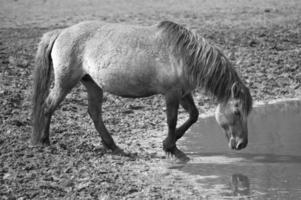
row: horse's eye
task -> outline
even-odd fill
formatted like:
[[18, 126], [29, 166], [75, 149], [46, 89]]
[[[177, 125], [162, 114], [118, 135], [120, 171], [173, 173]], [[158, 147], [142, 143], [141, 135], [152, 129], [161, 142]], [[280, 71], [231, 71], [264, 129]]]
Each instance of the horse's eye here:
[[234, 111], [234, 113], [236, 116], [240, 116], [241, 114], [239, 110], [235, 110], [237, 111]]
[[224, 130], [228, 130], [229, 128], [230, 127], [226, 124], [221, 124], [221, 126]]

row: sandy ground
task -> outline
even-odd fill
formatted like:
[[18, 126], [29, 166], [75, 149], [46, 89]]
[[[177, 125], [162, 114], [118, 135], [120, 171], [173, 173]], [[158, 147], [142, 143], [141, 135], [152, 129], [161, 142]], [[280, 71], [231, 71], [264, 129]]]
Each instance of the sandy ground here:
[[[112, 22], [138, 24], [152, 24], [168, 19], [186, 25], [223, 49], [235, 66], [250, 88], [255, 101], [267, 101], [280, 98], [301, 96], [301, 21], [300, 16], [301, 4], [298, 0], [284, 1], [270, 0], [232, 1], [226, 0], [200, 1], [192, 0], [184, 1], [176, 0], [156, 1], [123, 0], [109, 1], [58, 0], [48, 1], [21, 0], [17, 1], [0, 0], [0, 135], [0, 199], [207, 199], [216, 199], [215, 191], [206, 190], [194, 182], [194, 177], [169, 169], [176, 161], [165, 156], [162, 149], [162, 140], [166, 134], [164, 102], [161, 96], [139, 99], [124, 99], [106, 94], [104, 108], [105, 123], [118, 144], [126, 150], [136, 155], [131, 158], [112, 155], [104, 149], [87, 113], [87, 98], [83, 86], [78, 85], [66, 99], [53, 118], [51, 126], [51, 146], [45, 148], [31, 147], [29, 140], [31, 131], [30, 110], [31, 87], [33, 63], [37, 43], [43, 33], [58, 27], [64, 27], [83, 20], [96, 19]], [[214, 107], [214, 101], [209, 97], [204, 96], [199, 92], [195, 92], [195, 98], [201, 112], [206, 112]], [[179, 117], [182, 122], [187, 116], [181, 108]]]

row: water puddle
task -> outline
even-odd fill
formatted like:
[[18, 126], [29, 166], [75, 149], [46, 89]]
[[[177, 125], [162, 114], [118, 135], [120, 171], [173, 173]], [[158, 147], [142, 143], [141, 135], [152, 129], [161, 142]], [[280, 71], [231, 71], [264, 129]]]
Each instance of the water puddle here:
[[197, 182], [203, 186], [207, 191], [209, 198], [217, 196], [224, 199], [299, 199], [301, 196], [301, 100], [291, 100], [266, 105], [262, 105], [254, 109], [249, 118], [249, 143], [247, 148], [238, 152], [228, 149], [227, 142], [221, 130], [213, 117], [202, 119], [198, 122], [180, 143], [181, 148], [190, 156], [191, 161], [184, 165], [177, 165], [170, 167], [180, 171], [197, 177]]

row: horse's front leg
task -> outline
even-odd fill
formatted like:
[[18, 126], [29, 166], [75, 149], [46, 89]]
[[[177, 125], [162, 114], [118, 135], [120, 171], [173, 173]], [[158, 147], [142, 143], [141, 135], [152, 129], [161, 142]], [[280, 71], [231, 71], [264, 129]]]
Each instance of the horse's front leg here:
[[163, 142], [163, 147], [164, 151], [175, 156], [177, 158], [183, 161], [186, 161], [190, 159], [181, 151], [176, 147], [176, 143], [177, 139], [176, 131], [177, 119], [179, 104], [180, 100], [179, 96], [177, 92], [173, 92], [166, 95], [166, 110], [167, 118], [168, 130], [168, 134], [166, 138]]
[[193, 98], [191, 94], [187, 94], [189, 95], [184, 96], [180, 101], [181, 106], [189, 113], [189, 117], [187, 121], [178, 128], [176, 130], [176, 140], [180, 139], [185, 133], [198, 119], [199, 113], [197, 108], [194, 102]]

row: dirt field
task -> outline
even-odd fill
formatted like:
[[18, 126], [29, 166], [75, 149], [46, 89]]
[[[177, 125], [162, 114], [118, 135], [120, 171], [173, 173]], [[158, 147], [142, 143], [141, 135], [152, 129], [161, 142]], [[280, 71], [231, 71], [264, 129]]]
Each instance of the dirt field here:
[[[156, 0], [116, 0], [112, 1], [106, 0], [60, 0], [44, 1], [28, 0], [0, 0], [0, 172], [0, 199], [151, 199], [216, 199], [214, 192], [206, 190], [194, 182], [192, 177], [185, 176], [172, 170], [168, 170], [168, 166], [174, 161], [167, 158], [162, 149], [162, 140], [166, 135], [164, 102], [161, 96], [141, 99], [123, 99], [106, 94], [104, 108], [105, 123], [118, 144], [127, 151], [136, 154], [133, 158], [114, 156], [105, 151], [87, 113], [87, 97], [83, 86], [78, 85], [63, 103], [53, 118], [51, 126], [51, 146], [44, 148], [32, 147], [29, 141], [31, 130], [30, 110], [31, 106], [31, 88], [33, 61], [38, 41], [43, 33], [56, 28], [66, 26], [86, 19], [97, 19], [111, 22], [141, 24], [153, 24], [166, 19], [175, 21], [193, 29], [224, 50], [248, 85], [255, 100], [262, 101], [285, 97], [296, 97], [301, 95], [301, 2], [297, 0], [286, 1], [268, 0], [232, 0], [205, 0], [201, 1], [193, 0], [182, 1], [178, 0], [167, 0], [163, 2]], [[207, 111], [214, 107], [214, 102], [209, 98], [197, 93], [195, 95], [200, 111]], [[179, 119], [187, 117], [181, 109]]]

